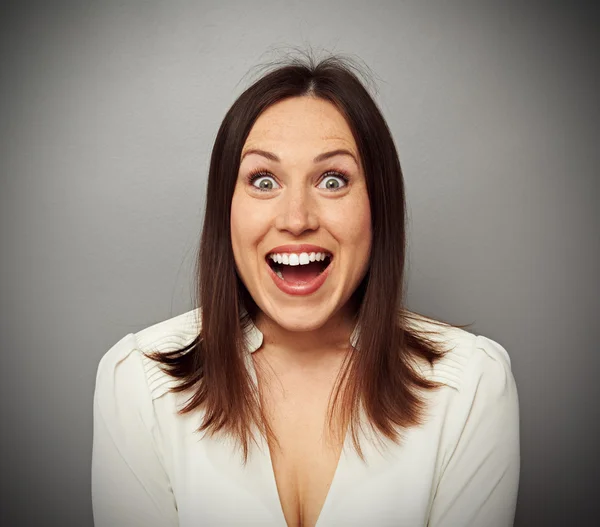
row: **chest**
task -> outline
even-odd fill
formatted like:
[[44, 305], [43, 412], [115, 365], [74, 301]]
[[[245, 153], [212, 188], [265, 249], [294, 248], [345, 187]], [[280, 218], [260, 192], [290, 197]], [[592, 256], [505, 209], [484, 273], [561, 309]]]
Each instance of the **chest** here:
[[287, 525], [291, 527], [315, 527], [326, 500], [339, 463], [343, 442], [343, 437], [335, 437], [329, 424], [328, 404], [333, 387], [333, 381], [323, 379], [319, 382], [309, 382], [299, 386], [275, 387], [263, 389], [263, 407], [276, 440], [268, 443], [273, 472], [282, 509]]
[[333, 373], [306, 383], [284, 378], [266, 380], [258, 376], [263, 406], [278, 444], [269, 444], [259, 436], [245, 467], [240, 464], [239, 450], [233, 441], [220, 437], [201, 437], [196, 433], [197, 421], [190, 415], [183, 418], [172, 413], [172, 419], [162, 424], [161, 429], [168, 432], [164, 450], [172, 455], [166, 460], [177, 503], [181, 527], [203, 524], [236, 526], [255, 525], [278, 527], [332, 527], [342, 525], [376, 525], [382, 527], [397, 525], [425, 525], [428, 510], [437, 480], [436, 453], [442, 422], [434, 417], [423, 430], [414, 430], [406, 437], [403, 448], [391, 445], [384, 455], [365, 437], [360, 436], [365, 462], [358, 457], [346, 433], [343, 446], [331, 436], [327, 422], [329, 398], [337, 376]]
[[[427, 514], [437, 482], [436, 468], [433, 462], [435, 453], [421, 436], [411, 440], [404, 451], [396, 447], [383, 456], [362, 436], [361, 445], [367, 462], [362, 461], [352, 448], [352, 442], [347, 439], [336, 463], [326, 451], [295, 445], [297, 451], [310, 453], [310, 457], [278, 455], [276, 448], [269, 448], [264, 440], [259, 439], [257, 447], [253, 447], [247, 464], [242, 467], [236, 445], [221, 438], [204, 438], [199, 441], [196, 434], [188, 433], [180, 437], [184, 454], [178, 455], [171, 474], [181, 527], [209, 525], [280, 527], [316, 527], [363, 526], [391, 527], [400, 525], [423, 526], [427, 524]], [[282, 438], [280, 444], [287, 452], [291, 443]]]

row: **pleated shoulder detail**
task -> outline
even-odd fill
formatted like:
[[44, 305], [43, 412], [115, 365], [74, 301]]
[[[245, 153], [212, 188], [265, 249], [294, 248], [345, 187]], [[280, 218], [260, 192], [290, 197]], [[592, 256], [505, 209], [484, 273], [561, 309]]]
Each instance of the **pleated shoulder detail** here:
[[472, 354], [472, 350], [464, 346], [457, 346], [431, 367], [425, 373], [426, 378], [429, 380], [442, 383], [459, 391], [464, 377], [464, 371]]
[[[197, 309], [195, 309], [146, 328], [135, 334], [138, 349], [146, 353], [153, 352], [166, 353], [180, 349], [192, 342], [198, 334], [200, 327], [200, 322], [197, 316]], [[172, 377], [162, 370], [159, 363], [142, 354], [142, 361], [152, 399], [156, 399], [164, 395], [178, 384], [178, 380]]]
[[418, 362], [417, 365], [423, 376], [428, 380], [438, 382], [460, 391], [466, 367], [474, 353], [477, 336], [463, 329], [450, 326], [437, 325], [424, 319], [410, 323], [413, 327], [422, 331], [427, 338], [442, 345], [448, 352], [432, 366], [424, 360]]

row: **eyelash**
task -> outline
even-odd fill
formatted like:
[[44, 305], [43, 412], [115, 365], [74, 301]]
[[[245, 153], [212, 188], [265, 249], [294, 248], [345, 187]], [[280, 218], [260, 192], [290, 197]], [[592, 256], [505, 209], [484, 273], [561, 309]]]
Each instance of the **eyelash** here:
[[[255, 169], [248, 174], [247, 179], [248, 183], [251, 185], [258, 179], [261, 177], [275, 177], [271, 173], [262, 169]], [[321, 176], [320, 181], [329, 176], [333, 176], [338, 177], [343, 180], [346, 185], [349, 181], [349, 177], [344, 171], [340, 170], [328, 170]], [[268, 192], [268, 190], [263, 190], [258, 187], [254, 187], [258, 190], [262, 192]]]

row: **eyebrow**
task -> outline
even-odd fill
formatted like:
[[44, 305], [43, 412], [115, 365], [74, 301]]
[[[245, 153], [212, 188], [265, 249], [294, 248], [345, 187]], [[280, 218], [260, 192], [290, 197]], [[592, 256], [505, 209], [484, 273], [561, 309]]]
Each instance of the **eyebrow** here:
[[[359, 166], [356, 156], [348, 150], [344, 149], [338, 149], [331, 151], [320, 154], [313, 159], [313, 163], [318, 163], [333, 157], [340, 155], [350, 156], [355, 162]], [[254, 154], [262, 156], [272, 161], [280, 163], [280, 158], [276, 155], [274, 153], [259, 149], [249, 149], [244, 152], [241, 158], [243, 160], [245, 156], [250, 154]]]

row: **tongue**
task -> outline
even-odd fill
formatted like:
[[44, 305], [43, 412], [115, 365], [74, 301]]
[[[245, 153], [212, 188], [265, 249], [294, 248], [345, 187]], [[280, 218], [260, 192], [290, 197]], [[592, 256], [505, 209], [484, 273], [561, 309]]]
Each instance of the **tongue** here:
[[281, 272], [283, 277], [286, 282], [300, 284], [310, 282], [316, 278], [320, 273], [323, 267], [323, 262], [311, 262], [310, 264], [293, 266], [285, 265], [280, 266]]

